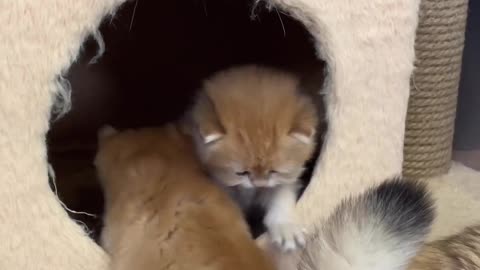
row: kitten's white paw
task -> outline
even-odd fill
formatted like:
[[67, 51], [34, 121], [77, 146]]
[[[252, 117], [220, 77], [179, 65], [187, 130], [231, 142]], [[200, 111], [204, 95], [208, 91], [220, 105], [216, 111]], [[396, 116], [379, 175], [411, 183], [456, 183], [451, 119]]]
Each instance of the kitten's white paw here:
[[283, 222], [279, 223], [271, 223], [267, 225], [268, 232], [273, 242], [280, 247], [283, 251], [292, 251], [305, 245], [305, 241], [304, 230], [299, 226], [294, 223], [290, 222]]

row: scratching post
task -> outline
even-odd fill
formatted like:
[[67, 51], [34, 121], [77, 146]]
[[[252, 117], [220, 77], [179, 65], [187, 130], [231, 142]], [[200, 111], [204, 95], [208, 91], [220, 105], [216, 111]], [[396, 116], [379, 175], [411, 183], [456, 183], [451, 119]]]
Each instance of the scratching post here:
[[405, 140], [403, 172], [406, 176], [414, 178], [429, 177], [445, 173], [450, 169], [453, 135], [463, 48], [468, 4], [468, 0], [451, 0], [447, 1], [423, 0], [420, 5], [420, 16], [415, 45], [416, 53], [416, 68], [411, 80], [411, 92], [407, 117]]

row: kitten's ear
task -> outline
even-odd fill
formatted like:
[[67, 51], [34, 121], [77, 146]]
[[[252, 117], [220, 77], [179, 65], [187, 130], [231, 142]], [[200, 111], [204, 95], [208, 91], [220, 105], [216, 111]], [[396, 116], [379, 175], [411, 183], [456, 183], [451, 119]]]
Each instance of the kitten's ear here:
[[218, 115], [213, 102], [204, 92], [198, 96], [194, 111], [193, 112], [193, 117], [195, 124], [200, 136], [205, 144], [209, 144], [219, 140], [225, 135], [225, 131], [218, 117]]
[[305, 100], [297, 113], [294, 119], [293, 118], [292, 126], [290, 130], [289, 135], [290, 136], [305, 144], [310, 144], [314, 142], [314, 137], [316, 132], [316, 128], [318, 123], [318, 117], [316, 113], [316, 110], [312, 102]]
[[104, 126], [100, 128], [97, 134], [98, 141], [101, 142], [118, 133], [118, 132], [116, 129], [109, 125], [104, 125]]

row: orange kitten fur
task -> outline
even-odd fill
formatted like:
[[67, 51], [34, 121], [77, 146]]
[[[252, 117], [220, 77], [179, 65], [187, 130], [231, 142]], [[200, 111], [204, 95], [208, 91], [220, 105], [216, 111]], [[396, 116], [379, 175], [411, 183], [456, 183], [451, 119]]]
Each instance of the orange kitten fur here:
[[414, 259], [408, 270], [476, 270], [480, 269], [480, 225], [476, 225], [465, 229], [459, 233], [442, 240], [438, 240], [428, 244], [423, 247]]
[[227, 195], [207, 178], [197, 160], [190, 140], [179, 132], [176, 126], [169, 125], [162, 128], [152, 129], [133, 130], [117, 133], [112, 128], [104, 128], [99, 134], [99, 148], [95, 163], [105, 192], [106, 202], [105, 227], [102, 233], [102, 244], [112, 258], [112, 269], [135, 269], [148, 270], [153, 269], [188, 270], [192, 269], [225, 270], [246, 269], [273, 270], [273, 266], [251, 238], [248, 228], [240, 211]]
[[273, 239], [286, 249], [294, 249], [298, 245], [303, 243], [302, 233], [293, 215], [293, 209], [296, 201], [297, 183], [306, 161], [310, 158], [315, 146], [315, 135], [318, 119], [316, 108], [310, 99], [300, 92], [298, 78], [292, 74], [268, 68], [255, 66], [244, 66], [217, 73], [204, 83], [203, 89], [195, 104], [191, 113], [193, 132], [199, 155], [206, 167], [214, 178], [231, 189], [243, 207], [247, 208], [257, 202], [263, 203], [268, 210], [264, 222]]

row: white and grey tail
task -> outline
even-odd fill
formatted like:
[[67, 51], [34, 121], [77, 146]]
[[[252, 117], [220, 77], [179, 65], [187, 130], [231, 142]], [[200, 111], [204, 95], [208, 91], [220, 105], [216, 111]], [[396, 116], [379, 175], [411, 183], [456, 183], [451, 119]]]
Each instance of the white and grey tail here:
[[344, 201], [328, 220], [324, 226], [318, 228], [315, 234], [308, 241], [300, 260], [298, 270], [399, 270], [406, 269], [411, 260], [423, 243], [429, 231], [434, 218], [434, 212], [432, 199], [423, 184], [400, 179], [394, 179], [368, 191], [361, 196]]

